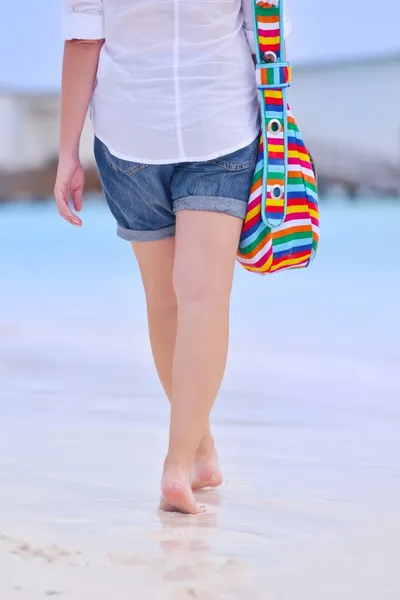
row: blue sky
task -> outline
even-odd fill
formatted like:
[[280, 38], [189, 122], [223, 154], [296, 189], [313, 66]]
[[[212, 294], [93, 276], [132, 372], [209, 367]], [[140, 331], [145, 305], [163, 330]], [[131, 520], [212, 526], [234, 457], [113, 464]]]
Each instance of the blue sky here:
[[[343, 10], [339, 11], [340, 3], [329, 0], [286, 0], [293, 24], [293, 33], [288, 44], [291, 59], [294, 63], [300, 62], [352, 56], [368, 55], [394, 51], [400, 51], [400, 0], [386, 0], [382, 2], [375, 0], [349, 0], [342, 4]], [[23, 89], [58, 89], [62, 46], [61, 37], [61, 0], [0, 0], [0, 87]]]

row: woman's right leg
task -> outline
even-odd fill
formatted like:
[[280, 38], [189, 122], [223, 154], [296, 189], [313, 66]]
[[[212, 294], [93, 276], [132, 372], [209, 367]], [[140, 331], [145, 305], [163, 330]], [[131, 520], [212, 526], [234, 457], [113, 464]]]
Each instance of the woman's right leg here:
[[228, 348], [229, 318], [229, 305], [236, 254], [242, 226], [242, 219], [227, 214], [209, 211], [182, 209], [177, 214], [176, 254], [174, 262], [174, 282], [178, 303], [178, 324], [174, 356], [170, 432], [168, 454], [165, 461], [162, 483], [162, 510], [177, 510], [195, 514], [200, 511], [191, 490], [191, 468], [210, 413], [220, 387], [225, 368]]
[[[175, 237], [170, 237], [163, 240], [140, 242], [136, 242], [132, 244], [139, 266], [145, 290], [150, 340], [157, 373], [167, 397], [171, 402], [172, 392], [172, 374], [177, 328], [177, 300], [173, 283], [173, 276], [175, 249]], [[216, 487], [222, 483], [222, 476], [218, 463], [214, 442], [208, 421], [204, 435], [197, 452], [194, 465], [192, 487], [198, 489], [207, 486]]]

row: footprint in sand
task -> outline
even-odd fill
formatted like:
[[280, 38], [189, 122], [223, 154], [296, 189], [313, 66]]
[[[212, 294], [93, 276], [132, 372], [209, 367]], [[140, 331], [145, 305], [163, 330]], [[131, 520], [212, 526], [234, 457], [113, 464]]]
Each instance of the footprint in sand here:
[[187, 587], [180, 590], [174, 591], [172, 597], [171, 595], [171, 600], [217, 600], [217, 596], [210, 592], [196, 588], [191, 587]]

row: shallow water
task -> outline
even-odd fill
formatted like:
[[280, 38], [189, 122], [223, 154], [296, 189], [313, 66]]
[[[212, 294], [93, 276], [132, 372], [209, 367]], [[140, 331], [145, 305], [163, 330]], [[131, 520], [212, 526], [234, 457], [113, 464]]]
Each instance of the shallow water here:
[[[310, 270], [261, 278], [237, 268], [233, 295], [231, 351], [227, 375], [213, 415], [226, 482], [219, 492], [203, 492], [201, 499], [209, 508], [203, 517], [162, 516], [157, 513], [158, 478], [166, 445], [168, 409], [154, 375], [146, 331], [144, 301], [137, 268], [128, 246], [114, 237], [114, 223], [103, 205], [89, 203], [84, 212], [84, 230], [74, 230], [58, 219], [52, 206], [4, 207], [0, 212], [0, 309], [0, 565], [8, 575], [0, 581], [0, 591], [6, 600], [25, 591], [30, 598], [43, 597], [50, 590], [43, 580], [72, 600], [88, 597], [126, 599], [131, 589], [139, 589], [155, 600], [250, 598], [274, 600], [333, 599], [398, 600], [400, 581], [395, 557], [399, 555], [400, 513], [400, 348], [398, 227], [400, 204], [364, 202], [355, 206], [334, 204], [322, 206], [322, 241], [318, 258]], [[52, 541], [83, 553], [71, 556], [47, 549]]]

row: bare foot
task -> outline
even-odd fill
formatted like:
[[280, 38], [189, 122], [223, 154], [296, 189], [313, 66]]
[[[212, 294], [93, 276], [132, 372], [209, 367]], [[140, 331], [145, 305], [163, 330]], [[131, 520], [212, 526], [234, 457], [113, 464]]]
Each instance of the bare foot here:
[[191, 488], [190, 473], [186, 474], [182, 468], [175, 466], [168, 466], [166, 462], [164, 470], [161, 487], [161, 491], [162, 495], [160, 505], [160, 509], [166, 512], [181, 512], [187, 514], [199, 514], [205, 510], [198, 505], [195, 499]]
[[192, 489], [196, 490], [207, 487], [217, 487], [221, 485], [223, 481], [223, 477], [218, 462], [218, 458], [214, 446], [204, 451], [200, 451], [197, 453], [192, 473]]

